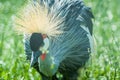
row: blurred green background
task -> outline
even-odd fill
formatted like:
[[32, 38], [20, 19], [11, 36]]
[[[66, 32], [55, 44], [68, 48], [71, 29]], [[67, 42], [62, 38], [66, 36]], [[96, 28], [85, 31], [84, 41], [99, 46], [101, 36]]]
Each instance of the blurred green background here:
[[[86, 5], [91, 7], [94, 15], [95, 16], [94, 23], [94, 34], [96, 41], [95, 52], [96, 53], [92, 54], [91, 58], [84, 69], [85, 70], [81, 70], [80, 75], [78, 79], [81, 80], [120, 80], [120, 6], [119, 4], [120, 0], [84, 0], [84, 1]], [[26, 2], [26, 0], [0, 0], [0, 80], [39, 80], [41, 79], [39, 74], [33, 69], [31, 68], [26, 60], [23, 48], [23, 43], [22, 36], [17, 35], [13, 29], [13, 26], [14, 16]]]

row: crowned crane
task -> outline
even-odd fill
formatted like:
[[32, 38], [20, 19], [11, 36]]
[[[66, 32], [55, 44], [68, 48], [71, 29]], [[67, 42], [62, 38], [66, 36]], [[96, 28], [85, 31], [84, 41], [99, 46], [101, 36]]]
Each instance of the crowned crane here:
[[24, 34], [24, 39], [25, 51], [27, 58], [30, 62], [31, 67], [34, 67], [41, 75], [43, 80], [59, 80], [55, 74], [59, 73], [63, 75], [62, 80], [77, 80], [78, 74], [78, 70], [85, 65], [89, 58], [90, 54], [93, 50], [93, 25], [92, 21], [93, 15], [90, 8], [85, 6], [83, 1], [81, 0], [40, 0], [38, 1], [34, 0], [34, 1], [27, 2], [29, 3], [19, 12], [19, 17], [16, 17], [15, 24], [16, 22], [16, 28], [19, 33]]

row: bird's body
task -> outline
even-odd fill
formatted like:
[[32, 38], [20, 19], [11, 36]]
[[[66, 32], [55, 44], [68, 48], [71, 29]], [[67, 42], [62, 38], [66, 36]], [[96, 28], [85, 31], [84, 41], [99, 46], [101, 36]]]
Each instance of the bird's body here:
[[[31, 61], [32, 66], [43, 76], [43, 80], [48, 80], [52, 78], [52, 80], [57, 80], [56, 75], [57, 72], [60, 72], [63, 76], [62, 80], [76, 80], [78, 76], [77, 72], [79, 68], [83, 67], [88, 60], [91, 52], [92, 52], [93, 48], [92, 32], [93, 28], [92, 21], [93, 16], [89, 8], [84, 5], [82, 0], [40, 0], [39, 5], [46, 8], [48, 10], [47, 14], [49, 21], [53, 24], [51, 25], [46, 25], [49, 27], [44, 26], [41, 28], [35, 30], [31, 30], [30, 32], [29, 27], [31, 26], [32, 28], [32, 25], [28, 26], [29, 25], [25, 25], [19, 21], [18, 24], [22, 25], [22, 28], [21, 28], [25, 34], [24, 36], [25, 50], [27, 57], [27, 59]], [[41, 25], [45, 22], [43, 20], [42, 23], [37, 22], [43, 19], [42, 18], [38, 20], [35, 17], [32, 22], [35, 22], [31, 24]], [[44, 33], [46, 36], [45, 38], [37, 37], [38, 36], [42, 35], [42, 37]], [[33, 47], [33, 46], [37, 46], [38, 45], [38, 49]], [[37, 5], [35, 0], [35, 5], [32, 7], [34, 7]], [[44, 49], [44, 45], [48, 47]], [[26, 18], [29, 16], [23, 16]], [[36, 10], [34, 10], [37, 12], [40, 12]], [[36, 13], [33, 15], [37, 14], [38, 16], [38, 13]], [[37, 44], [38, 41], [40, 45]], [[34, 36], [35, 34], [36, 36], [36, 37]], [[39, 8], [38, 6], [37, 9]], [[50, 26], [55, 26], [53, 27]], [[46, 31], [43, 30], [45, 29]], [[36, 38], [37, 40], [34, 39]], [[36, 23], [35, 21], [36, 19]], [[34, 25], [33, 26], [34, 29]], [[26, 27], [26, 31], [25, 29]]]

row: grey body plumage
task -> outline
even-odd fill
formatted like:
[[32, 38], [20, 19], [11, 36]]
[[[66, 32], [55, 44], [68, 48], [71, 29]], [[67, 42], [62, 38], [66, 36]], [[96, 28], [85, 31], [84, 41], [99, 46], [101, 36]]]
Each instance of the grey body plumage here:
[[[51, 18], [51, 19], [56, 20], [56, 18], [64, 18], [64, 21], [58, 25], [63, 32], [63, 33], [54, 38], [53, 39], [49, 38], [49, 49], [48, 47], [50, 58], [52, 57], [53, 58], [53, 62], [58, 66], [57, 70], [53, 76], [53, 80], [54, 78], [54, 76], [58, 70], [62, 75], [63, 73], [63, 78], [64, 80], [68, 79], [69, 80], [73, 78], [73, 80], [76, 80], [77, 78], [77, 70], [85, 65], [86, 61], [88, 61], [90, 54], [92, 52], [93, 42], [92, 44], [90, 40], [92, 40], [93, 27], [92, 20], [93, 16], [91, 12], [90, 8], [85, 6], [82, 0], [40, 0], [40, 5], [44, 6], [45, 4], [49, 10], [48, 14], [53, 14]], [[27, 57], [27, 59], [31, 61], [32, 51], [30, 47], [30, 42], [29, 42], [31, 35], [29, 35], [25, 34], [24, 40], [25, 46], [25, 50]], [[39, 72], [42, 74], [43, 78], [49, 79], [50, 76], [49, 75], [45, 76], [40, 70], [38, 65], [43, 64], [36, 61], [35, 60], [36, 65], [33, 65], [33, 67], [35, 66], [38, 72]], [[45, 66], [41, 69], [49, 67], [44, 65]], [[38, 58], [39, 56], [39, 55], [35, 57]], [[35, 1], [37, 0], [33, 0]], [[69, 78], [66, 78], [67, 77]]]

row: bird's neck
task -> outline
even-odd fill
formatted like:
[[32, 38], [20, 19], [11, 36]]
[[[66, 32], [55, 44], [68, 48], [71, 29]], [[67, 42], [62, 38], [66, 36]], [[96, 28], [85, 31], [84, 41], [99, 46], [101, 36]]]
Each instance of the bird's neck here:
[[52, 56], [48, 53], [46, 54], [42, 54], [40, 58], [38, 60], [39, 64], [39, 68], [42, 73], [47, 76], [53, 76], [56, 72], [58, 68], [59, 64], [60, 63], [56, 63], [53, 56]]

